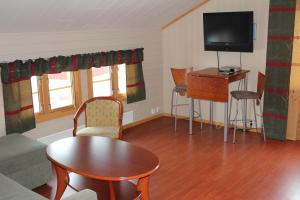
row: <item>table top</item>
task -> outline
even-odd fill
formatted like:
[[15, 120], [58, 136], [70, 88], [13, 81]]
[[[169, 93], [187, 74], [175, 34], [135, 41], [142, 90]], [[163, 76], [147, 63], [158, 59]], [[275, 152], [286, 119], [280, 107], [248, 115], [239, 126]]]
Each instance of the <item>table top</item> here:
[[201, 76], [217, 78], [228, 78], [239, 75], [248, 73], [249, 72], [251, 71], [247, 70], [241, 70], [237, 72], [230, 74], [225, 74], [221, 72], [218, 71], [218, 68], [206, 68], [204, 69], [198, 70], [190, 72], [189, 74], [192, 75], [197, 76]]
[[228, 101], [229, 84], [236, 81], [242, 80], [247, 78], [247, 74], [250, 70], [241, 70], [237, 72], [230, 74], [224, 74], [218, 71], [218, 68], [207, 68], [195, 71], [188, 73], [188, 78], [187, 97], [212, 101], [227, 103]]
[[91, 178], [101, 180], [110, 180], [114, 181], [136, 179], [148, 176], [158, 169], [159, 165], [159, 160], [157, 156], [151, 152], [147, 150], [124, 141], [98, 136], [79, 136], [75, 137], [70, 137], [54, 142], [47, 147], [47, 156], [49, 160], [58, 166], [69, 171]]

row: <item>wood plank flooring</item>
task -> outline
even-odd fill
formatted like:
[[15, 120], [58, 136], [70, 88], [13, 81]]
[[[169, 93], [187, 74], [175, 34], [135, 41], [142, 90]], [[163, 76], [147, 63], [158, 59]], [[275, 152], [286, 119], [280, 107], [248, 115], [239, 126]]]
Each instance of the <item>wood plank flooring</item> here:
[[[223, 143], [223, 129], [212, 127], [205, 125], [201, 131], [199, 124], [194, 123], [193, 135], [188, 135], [188, 121], [184, 120], [179, 120], [177, 133], [173, 131], [174, 125], [169, 117], [162, 117], [138, 126], [128, 129], [124, 131], [124, 140], [147, 149], [155, 153], [160, 158], [160, 167], [153, 175], [150, 179], [150, 196], [152, 200], [222, 200], [295, 200], [300, 199], [300, 142], [267, 140], [265, 143], [260, 136], [253, 133], [238, 133], [236, 144], [228, 143]], [[49, 198], [53, 198], [55, 191], [55, 178], [48, 184], [33, 190]], [[232, 129], [229, 134], [230, 142], [232, 138]], [[73, 193], [69, 188], [66, 193]]]

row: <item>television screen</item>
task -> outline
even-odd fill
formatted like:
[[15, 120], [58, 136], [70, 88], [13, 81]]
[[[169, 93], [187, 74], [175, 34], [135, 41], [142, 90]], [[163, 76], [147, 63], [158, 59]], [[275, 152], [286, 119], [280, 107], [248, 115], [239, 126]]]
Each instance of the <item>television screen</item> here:
[[204, 35], [204, 49], [207, 51], [221, 51], [244, 52], [253, 52], [253, 11], [247, 11], [245, 12], [231, 12], [209, 13], [203, 13]]

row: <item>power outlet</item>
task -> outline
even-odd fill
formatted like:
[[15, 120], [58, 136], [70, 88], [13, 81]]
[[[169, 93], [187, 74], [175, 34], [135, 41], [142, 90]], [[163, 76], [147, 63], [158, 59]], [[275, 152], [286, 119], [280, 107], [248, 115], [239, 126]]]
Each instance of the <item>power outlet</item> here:
[[157, 107], [151, 108], [151, 111], [150, 109], [151, 114], [155, 114], [160, 112], [160, 108], [158, 105]]
[[156, 107], [156, 113], [159, 113], [160, 111], [160, 107], [158, 107], [160, 106]]
[[154, 108], [151, 109], [151, 114], [155, 114], [156, 113], [156, 109]]

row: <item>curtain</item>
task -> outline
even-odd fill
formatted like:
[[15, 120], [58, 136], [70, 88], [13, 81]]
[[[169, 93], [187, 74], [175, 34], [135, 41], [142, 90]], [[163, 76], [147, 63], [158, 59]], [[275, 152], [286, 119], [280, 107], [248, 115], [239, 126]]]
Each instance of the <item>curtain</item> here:
[[[19, 133], [35, 128], [35, 121], [33, 108], [32, 95], [31, 85], [30, 80], [23, 78], [27, 72], [27, 70], [23, 70], [21, 61], [16, 61], [5, 65], [10, 69], [9, 74], [11, 77], [9, 82], [3, 82], [2, 87], [3, 85], [3, 94], [5, 115], [6, 127], [6, 134], [15, 133]], [[18, 74], [18, 78], [16, 80], [13, 74]]]
[[296, 0], [270, 0], [270, 11], [269, 20], [268, 39], [267, 56], [266, 79], [266, 85], [264, 101], [264, 121], [265, 131], [268, 138], [283, 140], [285, 140], [286, 136], [287, 125], [288, 103], [290, 74], [292, 58], [293, 37], [294, 31], [295, 12]]
[[145, 86], [143, 73], [141, 60], [142, 62], [143, 58], [143, 52], [133, 50], [132, 53], [131, 63], [126, 66], [126, 83], [127, 99], [127, 103], [133, 103], [139, 101], [145, 100], [146, 98]]
[[5, 112], [6, 130], [6, 134], [15, 133], [21, 133], [35, 128], [35, 121], [32, 100], [31, 87], [30, 80], [25, 80], [9, 84], [3, 84], [4, 108]]
[[29, 130], [35, 127], [35, 121], [32, 100], [30, 76], [40, 76], [44, 74], [50, 74], [59, 73], [65, 71], [75, 71], [83, 69], [87, 69], [94, 67], [108, 66], [125, 63], [126, 67], [127, 103], [131, 103], [143, 100], [145, 99], [145, 87], [142, 67], [143, 55], [143, 48], [140, 48], [132, 50], [124, 50], [92, 53], [88, 54], [81, 54], [69, 56], [62, 56], [52, 57], [48, 59], [40, 58], [33, 60], [22, 61], [18, 60], [10, 63], [0, 63], [3, 92], [6, 126], [7, 134], [16, 132], [21, 133]]
[[126, 81], [127, 89], [126, 87], [127, 95], [127, 103], [131, 103], [139, 101], [146, 99], [146, 96], [145, 87], [143, 75], [142, 66], [141, 62], [136, 64], [132, 64], [127, 66], [126, 69]]

